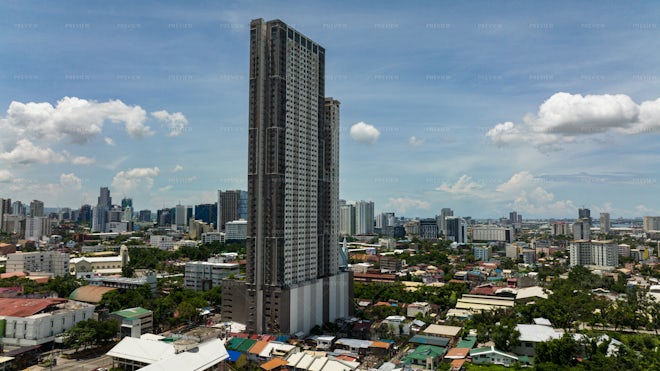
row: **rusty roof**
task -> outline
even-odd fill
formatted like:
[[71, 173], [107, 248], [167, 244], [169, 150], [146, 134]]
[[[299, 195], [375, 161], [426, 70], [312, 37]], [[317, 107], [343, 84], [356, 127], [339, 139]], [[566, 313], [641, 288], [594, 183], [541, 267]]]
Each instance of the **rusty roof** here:
[[67, 302], [67, 299], [59, 298], [30, 299], [20, 298], [0, 298], [0, 316], [25, 317], [39, 313], [51, 306]]

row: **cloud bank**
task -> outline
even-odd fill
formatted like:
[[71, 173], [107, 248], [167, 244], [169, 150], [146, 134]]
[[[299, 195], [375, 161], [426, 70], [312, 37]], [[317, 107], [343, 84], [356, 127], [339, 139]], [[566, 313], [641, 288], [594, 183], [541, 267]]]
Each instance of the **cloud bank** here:
[[647, 101], [637, 104], [629, 96], [621, 94], [587, 95], [573, 94], [561, 92], [553, 95], [540, 106], [537, 113], [527, 115], [523, 120], [523, 124], [508, 122], [497, 124], [486, 133], [487, 137], [498, 146], [505, 146], [513, 144], [528, 143], [538, 147], [542, 151], [549, 151], [561, 149], [564, 144], [575, 142], [581, 138], [591, 137], [610, 132], [629, 135], [660, 131], [660, 99], [653, 101]]

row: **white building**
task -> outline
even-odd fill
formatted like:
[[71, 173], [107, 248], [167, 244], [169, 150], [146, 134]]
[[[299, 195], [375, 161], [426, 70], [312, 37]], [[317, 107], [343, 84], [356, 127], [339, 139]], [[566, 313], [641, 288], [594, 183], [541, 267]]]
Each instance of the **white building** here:
[[202, 243], [210, 243], [218, 241], [221, 243], [225, 243], [225, 233], [223, 232], [205, 232], [207, 233], [202, 233], [201, 238]]
[[7, 255], [7, 259], [6, 273], [18, 272], [39, 273], [45, 273], [63, 277], [69, 275], [69, 254], [52, 251], [38, 251], [34, 252], [20, 252]]
[[374, 233], [374, 203], [371, 201], [357, 201], [355, 204], [355, 233], [358, 235], [368, 235]]
[[205, 262], [197, 261], [195, 262], [187, 262], [185, 268], [185, 273], [184, 284], [186, 288], [198, 291], [207, 291], [214, 287], [221, 285], [221, 281], [231, 275], [236, 275], [240, 272], [238, 263], [210, 262]]
[[590, 240], [590, 231], [591, 225], [588, 219], [584, 219], [577, 221], [572, 225], [573, 237], [574, 240]]
[[343, 236], [349, 235], [354, 235], [356, 231], [355, 212], [355, 206], [351, 204], [340, 205], [339, 211], [340, 209], [339, 230], [339, 234]]
[[645, 232], [652, 231], [656, 231], [660, 230], [660, 216], [644, 216], [643, 219], [643, 231]]
[[172, 343], [156, 340], [158, 336], [149, 336], [154, 339], [126, 337], [106, 354], [112, 358], [113, 367], [129, 370], [157, 371], [164, 370], [174, 370], [203, 371], [225, 369], [220, 365], [229, 357], [221, 339], [215, 339], [200, 343], [185, 339], [181, 339]]
[[473, 246], [472, 251], [475, 258], [475, 260], [480, 260], [483, 262], [487, 262], [491, 259], [492, 255], [492, 247], [490, 246]]
[[30, 299], [0, 298], [0, 321], [4, 322], [4, 333], [0, 335], [1, 342], [5, 349], [9, 347], [14, 348], [43, 344], [53, 341], [56, 336], [68, 330], [78, 322], [93, 318], [95, 306], [80, 302], [59, 298]]
[[603, 267], [616, 267], [618, 264], [619, 246], [611, 241], [575, 241], [570, 244], [570, 265], [572, 266], [581, 265]]
[[247, 221], [242, 219], [225, 223], [225, 241], [236, 240], [247, 240]]
[[150, 238], [150, 245], [154, 247], [158, 248], [162, 250], [172, 250], [174, 247], [174, 243], [173, 238], [172, 236], [158, 235], [151, 235]]
[[603, 233], [608, 234], [610, 231], [611, 225], [610, 218], [610, 214], [608, 213], [603, 212], [601, 213], [600, 214], [600, 221], [599, 226], [600, 224], [600, 232]]
[[51, 235], [50, 221], [48, 217], [41, 216], [39, 217], [30, 217], [26, 219], [25, 230], [25, 239], [32, 241], [40, 241], [43, 237]]
[[482, 225], [472, 227], [471, 231], [472, 237], [472, 241], [485, 241], [489, 242], [494, 241], [511, 242], [515, 237], [514, 229], [509, 227], [505, 227], [493, 225]]

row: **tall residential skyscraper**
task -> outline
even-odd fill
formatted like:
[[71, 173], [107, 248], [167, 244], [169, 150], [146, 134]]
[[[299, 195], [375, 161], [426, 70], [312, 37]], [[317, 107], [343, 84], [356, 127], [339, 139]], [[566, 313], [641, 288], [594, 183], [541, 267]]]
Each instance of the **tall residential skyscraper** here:
[[356, 234], [361, 235], [368, 235], [374, 233], [374, 203], [371, 201], [357, 201], [355, 204], [355, 216]]
[[603, 233], [608, 234], [610, 231], [611, 225], [610, 218], [610, 214], [605, 212], [601, 212], [603, 213], [600, 213], [600, 232]]
[[308, 333], [312, 327], [350, 314], [352, 281], [350, 273], [339, 270], [338, 220], [339, 102], [325, 96], [325, 49], [279, 20], [267, 21], [258, 18], [250, 23], [250, 50], [247, 259], [246, 270], [247, 302], [242, 314], [238, 305], [238, 290], [231, 290], [229, 299], [233, 308], [226, 308], [223, 297], [223, 313], [235, 320], [244, 315], [248, 332], [262, 333]]
[[40, 217], [44, 216], [44, 203], [41, 201], [37, 200], [33, 200], [30, 204], [30, 216], [34, 218], [35, 217]]
[[0, 198], [0, 231], [4, 231], [4, 216], [6, 215], [10, 215], [12, 210], [11, 205], [11, 199], [6, 199]]
[[345, 204], [340, 206], [339, 205], [340, 211], [339, 234], [343, 236], [350, 236], [354, 235], [356, 230], [355, 215], [355, 206], [352, 204]]

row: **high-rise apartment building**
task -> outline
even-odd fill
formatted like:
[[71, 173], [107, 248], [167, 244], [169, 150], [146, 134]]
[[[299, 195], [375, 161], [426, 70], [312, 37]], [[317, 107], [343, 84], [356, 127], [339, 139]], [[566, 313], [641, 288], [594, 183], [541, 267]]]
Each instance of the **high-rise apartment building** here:
[[355, 214], [355, 206], [352, 204], [345, 204], [340, 206], [339, 207], [340, 211], [339, 234], [343, 236], [348, 236], [354, 235], [356, 231]]
[[585, 265], [589, 265], [601, 267], [616, 267], [618, 264], [619, 246], [611, 241], [575, 241], [570, 244], [569, 250], [570, 254], [570, 266]]
[[575, 240], [590, 240], [590, 229], [591, 225], [588, 219], [584, 218], [586, 219], [581, 219], [572, 224], [573, 238]]
[[643, 230], [644, 232], [655, 231], [659, 231], [660, 229], [660, 216], [644, 216], [643, 219]]
[[374, 203], [371, 201], [357, 201], [355, 205], [356, 234], [361, 235], [369, 235], [374, 233]]
[[578, 213], [578, 219], [587, 219], [589, 222], [591, 226], [592, 223], [592, 217], [591, 219], [590, 209], [584, 208], [579, 208]]
[[603, 213], [600, 213], [600, 232], [606, 234], [610, 232], [611, 225], [610, 218], [610, 214], [605, 212], [601, 212]]
[[[252, 20], [250, 27], [250, 50], [247, 261], [246, 270], [247, 299], [244, 308], [240, 307], [241, 298], [238, 288], [231, 289], [223, 300], [223, 315], [234, 321], [244, 316], [248, 332], [267, 333], [308, 333], [312, 327], [348, 315], [352, 302], [350, 273], [339, 270], [338, 221], [339, 102], [325, 96], [325, 49], [279, 20], [268, 21]], [[235, 282], [226, 285], [241, 286]]]
[[30, 216], [33, 217], [40, 217], [44, 216], [44, 203], [41, 201], [37, 200], [33, 200], [30, 204]]

